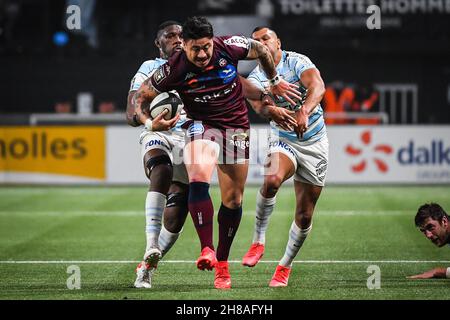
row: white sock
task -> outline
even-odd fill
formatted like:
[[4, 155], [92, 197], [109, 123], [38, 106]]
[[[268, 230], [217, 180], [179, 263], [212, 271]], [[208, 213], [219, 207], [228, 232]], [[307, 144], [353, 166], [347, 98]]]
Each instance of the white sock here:
[[161, 249], [162, 257], [169, 251], [180, 235], [182, 233], [183, 229], [180, 232], [176, 233], [172, 233], [167, 230], [163, 225], [158, 240], [160, 251]]
[[161, 230], [161, 224], [163, 213], [166, 203], [166, 195], [156, 192], [151, 191], [147, 193], [145, 210], [146, 216], [146, 233], [147, 241], [146, 252], [151, 248], [158, 247], [158, 240]]
[[265, 244], [265, 234], [268, 226], [269, 218], [273, 211], [276, 200], [276, 196], [272, 198], [266, 198], [262, 196], [260, 192], [258, 192], [256, 202], [256, 217], [254, 234], [253, 239], [253, 243], [260, 243]]
[[289, 238], [284, 255], [280, 261], [279, 265], [286, 267], [291, 267], [293, 261], [301, 247], [307, 236], [310, 232], [312, 228], [312, 223], [307, 229], [301, 229], [296, 225], [295, 220], [292, 223], [289, 234]]

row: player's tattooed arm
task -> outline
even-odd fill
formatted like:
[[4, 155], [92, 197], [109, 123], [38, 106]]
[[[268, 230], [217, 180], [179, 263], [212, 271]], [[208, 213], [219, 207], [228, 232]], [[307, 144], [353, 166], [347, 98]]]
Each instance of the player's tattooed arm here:
[[135, 111], [134, 98], [134, 96], [136, 92], [136, 90], [134, 90], [129, 92], [127, 100], [126, 117], [128, 125], [135, 127], [139, 126], [140, 124], [138, 118], [137, 120], [137, 115]]
[[273, 78], [277, 75], [276, 68], [273, 58], [268, 49], [263, 45], [259, 42], [252, 39], [248, 39], [250, 43], [250, 48], [246, 60], [252, 60], [259, 59], [262, 68], [266, 74], [269, 79]]
[[298, 86], [290, 83], [281, 78], [277, 73], [275, 64], [272, 56], [267, 48], [259, 42], [252, 39], [248, 39], [250, 43], [250, 48], [247, 56], [247, 60], [258, 59], [262, 68], [266, 75], [270, 80], [271, 86], [270, 90], [272, 94], [280, 96], [293, 105], [297, 104], [291, 99], [301, 99], [299, 92], [297, 90]]
[[145, 124], [147, 129], [153, 131], [166, 131], [174, 127], [180, 116], [179, 114], [175, 117], [169, 120], [165, 120], [164, 117], [167, 114], [168, 110], [166, 110], [151, 120], [151, 129], [147, 128], [146, 120], [150, 119], [150, 115], [143, 110], [143, 104], [149, 106], [151, 102], [158, 94], [151, 84], [150, 79], [146, 79], [137, 91], [131, 91], [128, 96], [127, 110], [126, 114], [128, 124], [135, 127]]
[[132, 102], [131, 102], [134, 106], [134, 113], [133, 117], [141, 124], [145, 124], [145, 120], [149, 119], [149, 115], [145, 114], [142, 108], [143, 104], [150, 104], [153, 99], [159, 94], [154, 88], [150, 82], [151, 78], [149, 78], [144, 81], [140, 87], [136, 92], [132, 98]]

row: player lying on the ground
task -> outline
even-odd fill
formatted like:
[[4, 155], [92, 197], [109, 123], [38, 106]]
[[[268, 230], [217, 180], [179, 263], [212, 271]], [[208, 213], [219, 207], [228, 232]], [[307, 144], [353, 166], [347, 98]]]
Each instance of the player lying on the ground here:
[[[187, 216], [188, 182], [187, 172], [181, 160], [173, 158], [180, 155], [184, 146], [184, 134], [180, 127], [185, 121], [185, 112], [181, 110], [181, 116], [167, 121], [163, 119], [164, 114], [161, 114], [152, 121], [153, 131], [143, 129], [139, 140], [145, 173], [150, 182], [145, 204], [146, 226], [145, 230], [147, 242], [143, 260], [136, 268], [137, 277], [134, 286], [138, 288], [151, 288], [151, 279], [158, 261], [167, 253], [180, 235]], [[182, 50], [181, 31], [180, 23], [173, 21], [166, 21], [158, 27], [155, 44], [159, 49], [160, 57], [143, 63], [132, 80], [128, 97], [127, 116], [128, 123], [133, 126], [141, 125], [135, 117], [134, 95], [144, 81], [148, 79], [173, 53]], [[164, 221], [161, 227], [161, 214]]]
[[[184, 149], [184, 160], [189, 177], [189, 195], [188, 206], [200, 240], [201, 254], [197, 261], [197, 267], [202, 270], [215, 268], [215, 287], [219, 289], [231, 289], [231, 279], [227, 262], [232, 242], [241, 220], [243, 192], [248, 170], [249, 140], [249, 121], [241, 84], [237, 71], [238, 60], [257, 58], [269, 77], [271, 93], [285, 97], [289, 101], [293, 100], [289, 97], [300, 98], [296, 85], [290, 84], [280, 78], [276, 71], [273, 59], [267, 49], [259, 43], [241, 36], [214, 37], [212, 26], [204, 17], [194, 17], [187, 20], [183, 27], [184, 51], [175, 54], [146, 81], [142, 85], [137, 93], [138, 106], [145, 102], [150, 102], [161, 92], [177, 90], [183, 100], [187, 114], [191, 121], [187, 121], [183, 126], [187, 131], [187, 143]], [[219, 242], [216, 253], [213, 243], [213, 220], [214, 210], [209, 193], [209, 187], [213, 171], [217, 166], [222, 203], [218, 213], [219, 229]], [[145, 123], [149, 118], [137, 107], [140, 123]]]
[[[275, 62], [277, 73], [290, 83], [300, 84], [302, 99], [293, 104], [282, 98], [275, 98], [278, 108], [284, 108], [295, 112], [296, 123], [290, 127], [280, 126], [271, 121], [272, 126], [264, 183], [257, 196], [256, 213], [256, 220], [252, 246], [243, 258], [243, 265], [251, 267], [255, 266], [264, 254], [265, 234], [268, 226], [269, 218], [275, 206], [277, 192], [284, 181], [294, 176], [294, 184], [296, 200], [295, 218], [290, 228], [288, 241], [284, 255], [280, 261], [269, 284], [272, 288], [287, 286], [293, 261], [310, 231], [312, 227], [312, 218], [315, 206], [325, 182], [328, 160], [328, 140], [320, 102], [325, 91], [325, 86], [318, 70], [308, 57], [294, 52], [285, 51], [281, 49], [281, 42], [276, 33], [268, 27], [256, 27], [252, 34], [252, 38], [268, 48]], [[248, 80], [263, 89], [267, 89], [269, 85], [269, 78], [261, 66], [257, 66], [249, 75]], [[255, 109], [259, 109], [261, 103], [257, 101], [250, 101]]]
[[[450, 229], [449, 216], [440, 205], [433, 203], [425, 204], [420, 207], [415, 217], [415, 224], [424, 235], [428, 239], [438, 247], [442, 247], [446, 245], [450, 245]], [[436, 268], [420, 274], [409, 277], [411, 279], [447, 278], [450, 278], [450, 268], [440, 267], [442, 268]]]

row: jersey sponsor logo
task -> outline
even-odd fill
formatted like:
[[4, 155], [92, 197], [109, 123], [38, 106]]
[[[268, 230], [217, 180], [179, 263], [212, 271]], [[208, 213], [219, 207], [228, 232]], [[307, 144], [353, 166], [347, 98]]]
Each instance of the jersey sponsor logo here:
[[221, 67], [225, 67], [223, 66], [227, 65], [227, 61], [223, 58], [222, 57], [219, 61], [219, 66]]
[[244, 140], [248, 138], [248, 134], [244, 132], [242, 132], [240, 133], [232, 134], [231, 138], [234, 139], [240, 139]]
[[306, 56], [298, 53], [296, 52], [288, 51], [286, 52], [287, 58], [292, 58], [297, 61], [304, 65], [304, 66], [313, 64], [312, 63], [312, 61]]
[[188, 72], [184, 80], [187, 80], [192, 78], [196, 76], [196, 74], [192, 72]]
[[170, 66], [168, 65], [164, 65], [160, 67], [154, 72], [154, 79], [156, 83], [156, 84], [160, 84], [170, 73]]
[[247, 49], [249, 49], [249, 42], [247, 38], [240, 36], [232, 36], [231, 38], [224, 40], [224, 43], [229, 46], [235, 46]]
[[202, 86], [194, 88], [187, 90], [186, 89], [186, 93], [192, 93], [202, 90], [206, 88], [206, 85], [202, 85]]
[[249, 148], [250, 142], [248, 139], [249, 135], [245, 132], [239, 132], [231, 135], [231, 139], [229, 140], [229, 144], [235, 147], [237, 147], [243, 150]]
[[327, 161], [325, 160], [321, 160], [316, 166], [316, 174], [318, 179], [319, 179], [322, 183], [325, 178], [327, 170]]
[[218, 73], [219, 77], [222, 79], [224, 84], [231, 83], [229, 82], [233, 81], [237, 74], [236, 68], [232, 65], [230, 65], [230, 64], [226, 66], [226, 68], [219, 70]]
[[164, 143], [164, 142], [160, 140], [154, 139], [155, 140], [150, 140], [150, 141], [146, 143], [145, 148], [146, 149], [148, 148], [161, 146], [169, 150], [171, 149]]
[[[290, 146], [284, 142], [277, 140], [270, 142], [269, 147], [270, 149], [281, 148], [287, 151], [293, 155], [295, 158], [295, 154], [294, 152]], [[274, 152], [273, 150], [272, 152]]]
[[237, 85], [237, 84], [235, 81], [231, 86], [225, 89], [211, 94], [205, 95], [201, 97], [197, 97], [193, 100], [196, 102], [201, 103], [206, 103], [212, 100], [226, 96], [230, 94]]
[[203, 134], [204, 132], [204, 126], [200, 123], [193, 122], [188, 128], [187, 132], [187, 136], [190, 137], [197, 135]]
[[248, 140], [229, 140], [230, 145], [236, 147], [240, 148], [240, 149], [244, 150], [248, 148], [250, 143]]

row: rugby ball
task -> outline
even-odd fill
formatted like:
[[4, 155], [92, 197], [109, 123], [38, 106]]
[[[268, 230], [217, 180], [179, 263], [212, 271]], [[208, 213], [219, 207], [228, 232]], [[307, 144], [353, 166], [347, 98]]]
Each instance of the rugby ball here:
[[170, 91], [168, 92], [163, 92], [154, 98], [150, 105], [148, 110], [149, 116], [153, 119], [163, 112], [164, 110], [168, 110], [168, 113], [164, 117], [165, 120], [169, 120], [173, 118], [180, 112], [184, 105], [181, 99], [176, 91]]

